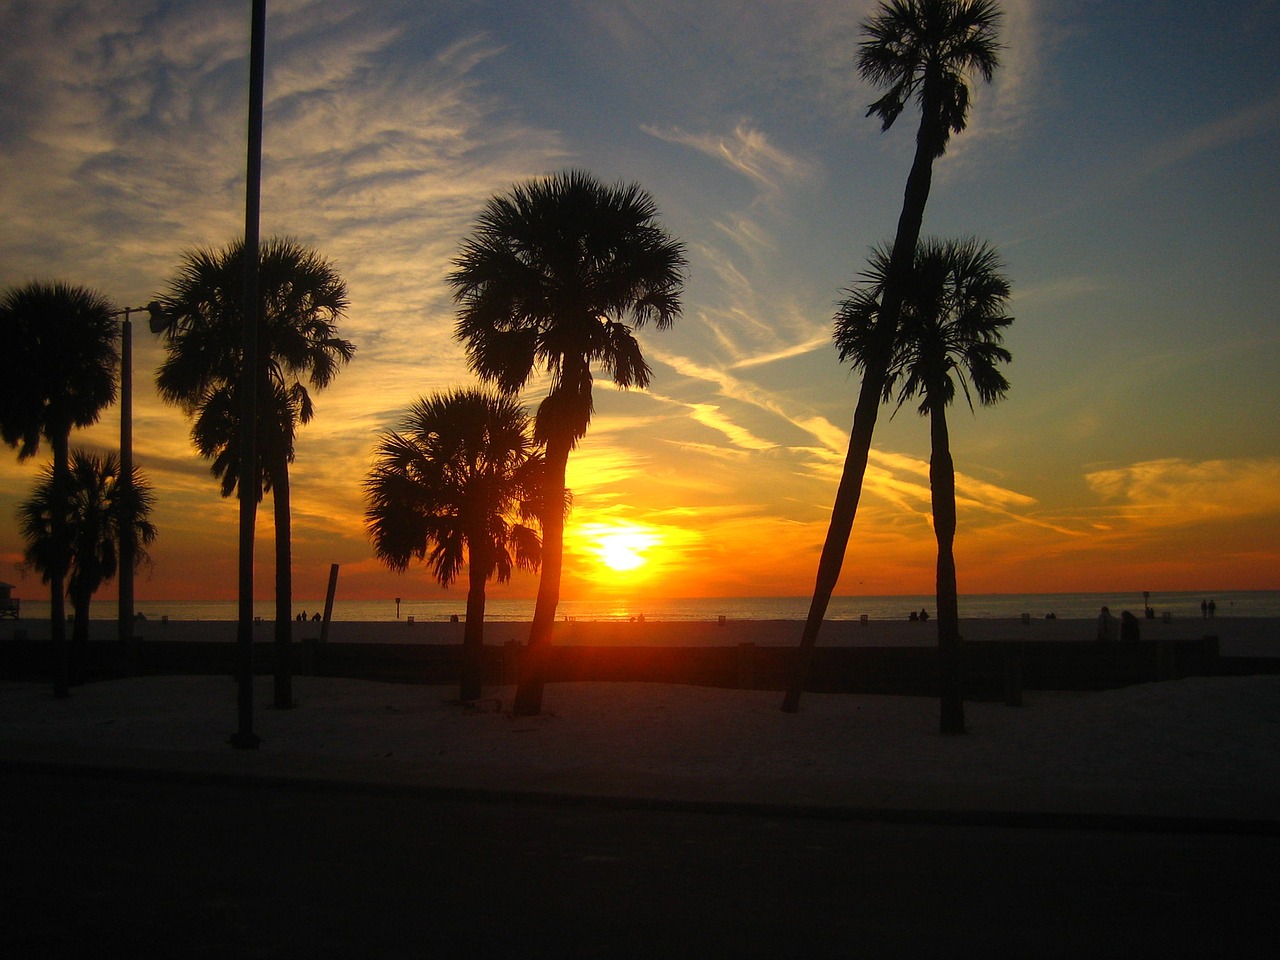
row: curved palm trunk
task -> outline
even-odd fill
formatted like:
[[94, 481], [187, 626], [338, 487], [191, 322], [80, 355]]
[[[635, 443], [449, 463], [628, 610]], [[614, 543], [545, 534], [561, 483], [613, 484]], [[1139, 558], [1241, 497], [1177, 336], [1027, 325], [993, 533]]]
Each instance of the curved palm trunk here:
[[275, 608], [274, 649], [274, 706], [278, 709], [289, 709], [293, 707], [290, 658], [291, 654], [292, 595], [291, 558], [291, 515], [288, 462], [285, 453], [273, 453], [272, 488], [275, 535]]
[[781, 709], [795, 713], [808, 675], [813, 651], [829, 601], [837, 584], [858, 506], [892, 345], [897, 332], [906, 283], [914, 258], [931, 185], [932, 166], [939, 136], [922, 120], [912, 167], [907, 180], [877, 327], [883, 336], [880, 357], [867, 364], [856, 406], [848, 450], [816, 576], [816, 582], [792, 675]]
[[957, 734], [965, 732], [962, 687], [963, 661], [958, 612], [958, 591], [953, 548], [957, 524], [954, 467], [949, 448], [949, 437], [944, 408], [937, 406], [930, 414], [931, 438], [930, 478], [935, 535], [938, 547], [936, 575], [937, 628], [938, 632], [940, 708], [940, 733]]
[[540, 713], [562, 573], [566, 464], [572, 444], [566, 437], [548, 441], [546, 455], [546, 477], [542, 498], [542, 558], [541, 573], [533, 620], [513, 704], [513, 713], [518, 716], [532, 716]]
[[51, 533], [56, 546], [50, 576], [50, 634], [54, 658], [52, 683], [54, 696], [60, 698], [69, 697], [69, 651], [67, 645], [64, 591], [67, 568], [66, 501], [70, 480], [69, 457], [69, 430], [51, 437], [52, 459], [53, 498], [54, 508], [51, 520]]
[[[469, 567], [469, 581], [460, 671], [460, 698], [463, 702], [478, 700], [482, 695], [483, 665], [483, 634], [486, 597], [486, 564], [472, 557]], [[479, 541], [469, 540], [473, 544]]]

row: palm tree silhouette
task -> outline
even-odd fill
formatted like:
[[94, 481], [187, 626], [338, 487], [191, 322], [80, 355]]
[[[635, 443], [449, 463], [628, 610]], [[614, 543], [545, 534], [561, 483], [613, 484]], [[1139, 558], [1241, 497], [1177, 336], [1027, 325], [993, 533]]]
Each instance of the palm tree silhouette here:
[[[938, 547], [936, 575], [937, 621], [940, 673], [940, 731], [945, 734], [964, 733], [961, 648], [954, 543], [957, 520], [954, 469], [945, 410], [955, 398], [957, 382], [972, 410], [974, 394], [983, 405], [991, 405], [1003, 398], [1010, 384], [996, 366], [1012, 359], [1001, 345], [1004, 330], [1014, 319], [1004, 313], [1011, 288], [996, 250], [976, 240], [926, 240], [919, 245], [905, 301], [901, 302], [899, 331], [888, 364], [882, 396], [888, 402], [896, 393], [898, 406], [918, 396], [920, 414], [929, 416], [931, 436], [930, 480], [934, 529]], [[874, 250], [862, 285], [842, 302], [836, 317], [834, 337], [841, 359], [863, 370], [880, 354], [881, 306], [891, 267], [891, 252], [883, 247]]]
[[647, 387], [651, 373], [632, 330], [652, 321], [658, 329], [667, 329], [679, 314], [685, 262], [682, 244], [672, 239], [658, 223], [656, 203], [639, 185], [604, 186], [587, 173], [575, 170], [517, 185], [508, 194], [492, 198], [478, 218], [473, 235], [464, 241], [449, 279], [459, 306], [456, 337], [465, 344], [471, 371], [505, 393], [516, 393], [542, 370], [550, 376], [550, 387], [535, 416], [535, 438], [546, 445], [546, 471], [539, 512], [543, 526], [543, 563], [528, 650], [513, 709], [520, 716], [541, 712], [546, 657], [559, 597], [562, 566], [566, 464], [570, 452], [587, 431], [592, 413], [592, 364], [597, 362], [619, 387]]
[[471, 388], [417, 400], [395, 431], [385, 434], [378, 443], [374, 465], [364, 483], [367, 501], [366, 522], [377, 556], [392, 569], [403, 573], [413, 557], [427, 563], [440, 585], [450, 586], [461, 572], [465, 556], [469, 573], [460, 688], [461, 700], [472, 701], [481, 697], [484, 618], [487, 580], [509, 581], [514, 568], [537, 569], [541, 545], [531, 521], [542, 478], [543, 458], [533, 450], [529, 418], [516, 399]]
[[[314, 389], [326, 388], [355, 353], [354, 344], [337, 336], [337, 322], [343, 318], [348, 305], [346, 285], [330, 262], [288, 237], [271, 239], [261, 246], [259, 257], [260, 318], [258, 348], [259, 367], [257, 441], [259, 449], [259, 500], [266, 490], [272, 493], [276, 556], [276, 590], [274, 706], [283, 709], [293, 706], [289, 662], [292, 618], [290, 463], [294, 461], [296, 429], [312, 419], [315, 410], [307, 384]], [[155, 378], [160, 394], [193, 418], [192, 438], [200, 454], [209, 461], [225, 498], [235, 493], [239, 475], [240, 372], [243, 364], [244, 241], [239, 239], [221, 250], [199, 249], [186, 253], [160, 304], [172, 321], [165, 332], [166, 357]]]
[[[52, 467], [42, 472], [30, 496], [17, 507], [19, 527], [26, 544], [24, 562], [40, 574], [43, 582], [49, 582], [61, 562], [67, 575], [66, 588], [75, 614], [69, 672], [72, 684], [83, 681], [83, 649], [88, 640], [90, 602], [94, 593], [119, 571], [122, 541], [130, 537], [134, 568], [147, 562], [146, 545], [152, 543], [158, 533], [149, 518], [155, 499], [151, 486], [136, 467], [133, 472], [132, 486], [123, 483], [119, 457], [112, 452], [102, 456], [77, 449], [71, 453], [67, 480], [60, 496]], [[60, 516], [64, 525], [62, 533], [55, 533], [54, 522]]]
[[[51, 482], [55, 503], [69, 486], [69, 447], [71, 430], [91, 426], [116, 398], [118, 365], [117, 328], [109, 301], [95, 291], [59, 282], [35, 281], [8, 290], [0, 301], [0, 339], [6, 344], [0, 360], [0, 435], [8, 446], [17, 448], [20, 462], [37, 454], [42, 437], [52, 450]], [[53, 686], [55, 696], [68, 696], [64, 584], [69, 564], [65, 510], [53, 510], [50, 518], [53, 549], [46, 579], [50, 586], [50, 627], [55, 659]]]
[[891, 349], [931, 186], [933, 161], [944, 154], [951, 135], [965, 129], [970, 99], [968, 79], [974, 73], [989, 82], [998, 63], [997, 27], [1003, 14], [991, 0], [888, 0], [864, 26], [856, 65], [863, 79], [888, 91], [867, 110], [881, 119], [883, 131], [890, 128], [908, 103], [914, 99], [921, 111], [915, 149], [890, 258], [878, 325], [876, 349], [869, 354], [855, 411], [848, 449], [816, 575], [814, 592], [802, 635], [796, 665], [783, 702], [783, 711], [797, 710], [817, 636], [839, 576], [858, 505]]

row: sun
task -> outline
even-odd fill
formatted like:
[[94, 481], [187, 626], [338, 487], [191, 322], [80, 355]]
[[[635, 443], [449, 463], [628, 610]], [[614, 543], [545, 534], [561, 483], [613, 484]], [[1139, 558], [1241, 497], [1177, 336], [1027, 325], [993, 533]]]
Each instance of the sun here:
[[617, 574], [639, 575], [653, 561], [652, 550], [663, 543], [665, 538], [658, 529], [645, 525], [615, 521], [586, 523], [577, 530], [575, 537], [581, 555], [598, 565], [597, 571], [606, 575]]
[[596, 536], [594, 550], [604, 565], [617, 572], [630, 572], [642, 567], [647, 561], [645, 551], [656, 543], [656, 537], [651, 534], [635, 531], [617, 531]]

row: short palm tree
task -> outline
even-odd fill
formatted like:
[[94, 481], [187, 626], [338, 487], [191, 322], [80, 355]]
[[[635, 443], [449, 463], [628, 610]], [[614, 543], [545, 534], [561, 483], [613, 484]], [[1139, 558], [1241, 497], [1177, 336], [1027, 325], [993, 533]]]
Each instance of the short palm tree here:
[[[290, 473], [297, 427], [310, 421], [315, 413], [309, 389], [326, 388], [355, 353], [355, 345], [337, 335], [337, 322], [344, 317], [348, 304], [346, 285], [330, 262], [290, 238], [273, 238], [261, 246], [259, 281], [261, 297], [258, 354], [261, 369], [258, 390], [259, 499], [265, 490], [272, 492], [276, 555], [275, 675], [274, 703], [279, 709], [293, 706], [289, 664], [292, 616]], [[192, 438], [201, 455], [209, 460], [225, 497], [235, 493], [240, 469], [238, 396], [243, 356], [242, 341], [245, 244], [241, 239], [220, 250], [199, 249], [186, 254], [159, 303], [171, 321], [165, 333], [167, 355], [156, 377], [161, 397], [180, 406], [193, 420]]]
[[[26, 544], [25, 561], [48, 583], [61, 562], [66, 562], [67, 590], [75, 615], [72, 650], [82, 651], [88, 640], [90, 604], [93, 594], [119, 571], [122, 541], [127, 537], [133, 547], [133, 562], [136, 568], [147, 561], [145, 546], [156, 539], [156, 527], [148, 520], [155, 499], [150, 485], [135, 467], [132, 486], [122, 482], [120, 459], [113, 453], [101, 456], [76, 449], [71, 455], [67, 481], [62, 496], [57, 495], [52, 467], [43, 472], [29, 498], [18, 505], [18, 523]], [[70, 674], [73, 683], [82, 679], [83, 657], [78, 653], [71, 658]], [[55, 518], [62, 516], [63, 533], [54, 533]], [[59, 550], [60, 537], [66, 547]]]
[[[69, 450], [71, 430], [94, 425], [103, 410], [115, 400], [119, 359], [117, 348], [118, 329], [111, 304], [98, 292], [64, 283], [35, 281], [7, 290], [0, 302], [0, 339], [6, 346], [0, 353], [0, 436], [9, 446], [17, 448], [19, 461], [36, 455], [43, 438], [52, 450], [51, 482], [54, 495], [69, 483]], [[69, 560], [65, 547], [52, 553], [46, 579], [50, 586], [50, 627], [56, 662], [53, 685], [55, 696], [67, 696], [68, 687], [64, 589]], [[65, 543], [64, 511], [52, 511], [50, 535], [54, 544]]]
[[660, 226], [653, 197], [637, 185], [604, 186], [584, 171], [571, 171], [521, 184], [488, 202], [455, 262], [456, 269], [448, 276], [459, 306], [456, 337], [465, 344], [470, 368], [483, 380], [512, 395], [542, 371], [550, 376], [549, 391], [537, 410], [534, 435], [546, 447], [546, 474], [540, 509], [543, 526], [543, 564], [524, 672], [516, 695], [514, 713], [528, 716], [541, 712], [546, 650], [550, 643], [561, 582], [566, 465], [571, 450], [586, 434], [592, 413], [592, 366], [597, 363], [618, 387], [647, 387], [651, 373], [632, 330], [650, 322], [666, 330], [679, 315], [685, 263], [683, 247]]
[[818, 568], [813, 597], [802, 636], [797, 664], [783, 702], [784, 711], [796, 711], [817, 635], [839, 577], [858, 506], [890, 353], [905, 292], [904, 279], [910, 272], [930, 191], [933, 161], [944, 154], [951, 135], [965, 129], [970, 101], [969, 78], [976, 75], [989, 82], [998, 64], [997, 28], [1003, 14], [992, 0], [884, 0], [877, 14], [865, 22], [856, 64], [863, 79], [888, 91], [867, 110], [881, 119], [883, 131], [890, 128], [911, 100], [921, 109], [915, 151], [891, 253], [875, 351], [868, 355], [846, 456]]
[[367, 503], [366, 522], [377, 556], [392, 569], [402, 573], [414, 557], [428, 564], [436, 580], [446, 588], [456, 580], [466, 560], [468, 588], [460, 689], [461, 700], [472, 701], [481, 696], [484, 618], [487, 580], [508, 581], [514, 568], [536, 569], [542, 548], [532, 521], [534, 504], [540, 490], [543, 459], [534, 451], [528, 416], [515, 399], [471, 388], [417, 400], [395, 431], [383, 435], [377, 447], [374, 464], [365, 482]]
[[[954, 544], [957, 521], [954, 469], [946, 416], [958, 383], [972, 411], [974, 395], [983, 406], [1002, 400], [1010, 384], [996, 367], [1012, 358], [1002, 346], [1003, 331], [1014, 319], [1004, 313], [1011, 292], [1000, 257], [989, 245], [973, 240], [928, 240], [919, 245], [907, 296], [901, 305], [899, 332], [890, 357], [882, 395], [886, 402], [896, 396], [898, 406], [919, 396], [919, 413], [930, 418], [931, 442], [930, 479], [934, 528], [938, 547], [936, 577], [942, 733], [964, 733], [961, 649]], [[891, 265], [891, 254], [886, 248], [874, 249], [863, 284], [842, 303], [836, 318], [834, 338], [841, 358], [864, 370], [871, 358], [878, 357], [882, 304]]]

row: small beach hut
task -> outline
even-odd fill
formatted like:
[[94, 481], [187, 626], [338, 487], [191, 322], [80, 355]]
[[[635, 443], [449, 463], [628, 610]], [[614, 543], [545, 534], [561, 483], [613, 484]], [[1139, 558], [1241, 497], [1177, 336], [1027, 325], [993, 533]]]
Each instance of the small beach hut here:
[[20, 600], [12, 596], [13, 585], [8, 583], [0, 582], [0, 619], [6, 618], [19, 619]]

